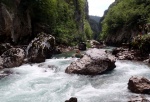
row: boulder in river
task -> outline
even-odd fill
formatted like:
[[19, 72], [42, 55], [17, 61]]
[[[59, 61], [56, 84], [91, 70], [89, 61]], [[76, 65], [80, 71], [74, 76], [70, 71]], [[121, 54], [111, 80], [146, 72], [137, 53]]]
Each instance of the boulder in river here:
[[75, 97], [71, 97], [70, 99], [65, 101], [66, 102], [77, 102], [77, 98]]
[[78, 45], [78, 49], [84, 51], [86, 50], [86, 43], [84, 42], [80, 42]]
[[150, 81], [147, 79], [143, 77], [136, 77], [134, 76], [130, 78], [128, 84], [128, 89], [133, 92], [136, 93], [150, 94]]
[[0, 57], [0, 66], [6, 68], [18, 67], [18, 66], [22, 65], [23, 62], [25, 57], [25, 51], [23, 49], [19, 48], [12, 48], [8, 50], [3, 53]]
[[75, 74], [90, 75], [97, 75], [107, 72], [105, 71], [110, 71], [114, 69], [116, 67], [115, 64], [115, 57], [107, 53], [106, 52], [106, 51], [102, 49], [98, 49], [94, 48], [95, 49], [91, 49], [87, 51], [83, 57], [84, 58], [79, 59], [76, 61], [71, 63], [70, 66], [67, 67], [65, 71], [66, 73], [70, 74], [74, 73]]
[[44, 34], [46, 33], [41, 33], [37, 35], [40, 35], [31, 41], [31, 42], [28, 46], [26, 51], [27, 53], [27, 57], [29, 62], [36, 63], [44, 62], [46, 58], [50, 58], [52, 56], [53, 52], [55, 49], [55, 39], [52, 35]]

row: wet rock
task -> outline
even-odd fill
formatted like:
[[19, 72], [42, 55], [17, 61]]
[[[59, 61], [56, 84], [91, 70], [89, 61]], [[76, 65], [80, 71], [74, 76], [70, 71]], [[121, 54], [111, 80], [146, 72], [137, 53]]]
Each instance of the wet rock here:
[[37, 37], [33, 40], [31, 42], [28, 46], [26, 51], [27, 53], [27, 57], [29, 62], [36, 63], [44, 62], [46, 58], [50, 58], [52, 55], [55, 49], [55, 38], [51, 35], [46, 34], [44, 33], [40, 33], [38, 37]]
[[115, 48], [114, 50], [113, 48], [112, 55], [116, 55], [115, 56], [120, 52], [124, 51], [124, 49], [122, 48]]
[[17, 72], [13, 72], [12, 70], [6, 69], [4, 69], [0, 71], [0, 79], [13, 74], [20, 74]]
[[5, 71], [0, 71], [0, 79], [10, 75], [11, 74], [13, 74], [13, 72], [9, 70], [3, 70]]
[[150, 102], [150, 101], [143, 96], [139, 95], [141, 96], [134, 96], [130, 97], [130, 101], [127, 102]]
[[78, 49], [83, 51], [86, 50], [86, 43], [85, 42], [81, 42], [80, 44], [79, 42]]
[[0, 66], [5, 67], [3, 68], [8, 68], [17, 67], [23, 64], [23, 63], [25, 56], [25, 51], [23, 49], [17, 48], [12, 48], [8, 50], [3, 53], [0, 57]]
[[11, 43], [2, 43], [4, 44], [0, 44], [0, 55], [1, 55], [6, 51], [11, 48], [13, 47], [9, 44]]
[[57, 68], [57, 66], [53, 65], [44, 64], [43, 62], [43, 64], [39, 64], [38, 67], [44, 68], [48, 68], [54, 70], [58, 69]]
[[136, 93], [150, 94], [150, 81], [147, 79], [143, 77], [134, 77], [136, 76], [132, 77], [129, 79], [128, 85], [128, 89], [133, 92]]
[[66, 102], [77, 102], [77, 98], [75, 97], [71, 97], [70, 99], [65, 101]]
[[116, 66], [115, 65], [115, 57], [114, 57], [111, 55], [105, 52], [105, 50], [99, 49], [94, 48], [96, 49], [91, 49], [87, 51], [85, 55], [84, 54], [83, 58], [79, 59], [76, 61], [71, 63], [70, 66], [67, 67], [65, 71], [65, 72], [69, 74], [73, 73], [75, 74], [90, 75], [96, 75], [104, 73], [108, 71], [109, 71], [113, 70]]
[[101, 42], [99, 42], [95, 40], [91, 40], [89, 41], [92, 48], [100, 48], [104, 47], [103, 43]]
[[120, 60], [130, 60], [143, 61], [149, 58], [148, 57], [146, 54], [140, 54], [142, 53], [138, 50], [128, 50], [130, 49], [119, 47], [121, 48], [117, 48], [112, 51], [112, 54]]

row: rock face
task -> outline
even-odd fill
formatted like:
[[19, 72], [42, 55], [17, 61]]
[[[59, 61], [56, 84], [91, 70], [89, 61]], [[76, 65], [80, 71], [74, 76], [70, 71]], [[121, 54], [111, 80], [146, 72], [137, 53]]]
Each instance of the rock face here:
[[8, 43], [2, 43], [4, 44], [0, 44], [0, 56], [2, 54], [9, 49], [13, 47]]
[[12, 31], [12, 21], [13, 23], [11, 16], [11, 15], [4, 4], [0, 3], [0, 42], [5, 39], [5, 40], [9, 39], [8, 36], [10, 37], [13, 32]]
[[137, 93], [150, 94], [150, 81], [147, 79], [143, 77], [131, 77], [129, 80], [128, 85], [128, 89], [133, 92]]
[[87, 51], [85, 55], [84, 54], [83, 58], [80, 59], [70, 64], [72, 65], [68, 66], [66, 70], [65, 71], [65, 72], [70, 74], [72, 73], [76, 74], [89, 75], [96, 75], [104, 73], [104, 72], [113, 70], [116, 66], [115, 65], [115, 58], [109, 54], [104, 51], [106, 50], [98, 49], [94, 48], [96, 49], [91, 49]]
[[[26, 43], [27, 41], [26, 37], [27, 38], [31, 37], [31, 18], [29, 14], [29, 10], [26, 8], [22, 9], [24, 8], [22, 8], [24, 4], [22, 1], [24, 0], [16, 0], [12, 1], [8, 1], [11, 3], [11, 7], [9, 7], [9, 6], [2, 3], [0, 3], [0, 42], [16, 42], [14, 43], [20, 42], [20, 43], [25, 41]], [[24, 13], [21, 13], [22, 12]]]
[[28, 46], [26, 51], [27, 53], [27, 57], [29, 62], [37, 63], [44, 62], [46, 58], [50, 58], [52, 56], [53, 52], [55, 49], [55, 38], [53, 36], [45, 34], [46, 33], [40, 33], [38, 37], [37, 37], [33, 40], [31, 42]]
[[25, 56], [25, 51], [23, 49], [17, 48], [12, 48], [3, 53], [0, 57], [0, 64], [1, 68], [10, 68], [19, 66], [23, 63]]

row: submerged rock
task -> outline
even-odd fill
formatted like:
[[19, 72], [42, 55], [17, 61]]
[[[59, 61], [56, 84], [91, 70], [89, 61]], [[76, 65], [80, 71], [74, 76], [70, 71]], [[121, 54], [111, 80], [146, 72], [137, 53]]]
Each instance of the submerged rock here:
[[139, 95], [141, 96], [134, 96], [129, 99], [131, 100], [127, 102], [150, 102], [150, 101], [143, 96]]
[[23, 62], [25, 57], [25, 51], [23, 49], [17, 48], [12, 48], [3, 53], [0, 57], [0, 66], [6, 68], [18, 67], [18, 66], [22, 65]]
[[50, 58], [52, 56], [53, 52], [55, 49], [55, 39], [52, 35], [48, 35], [44, 33], [40, 33], [38, 37], [37, 37], [33, 40], [31, 42], [28, 46], [26, 51], [27, 53], [27, 57], [29, 62], [36, 63], [44, 62], [46, 58]]
[[137, 93], [150, 94], [150, 81], [147, 79], [143, 77], [131, 77], [129, 80], [128, 85], [128, 89], [133, 92]]
[[70, 99], [65, 101], [66, 102], [77, 102], [77, 98], [75, 97], [71, 97]]
[[116, 66], [115, 65], [115, 57], [114, 57], [111, 55], [107, 53], [105, 52], [107, 51], [100, 49], [98, 49], [94, 48], [96, 49], [91, 49], [87, 51], [85, 55], [84, 54], [83, 58], [79, 59], [76, 61], [71, 63], [70, 66], [69, 65], [65, 71], [65, 72], [69, 74], [73, 73], [75, 74], [90, 75], [96, 75], [104, 73], [104, 72], [113, 70]]

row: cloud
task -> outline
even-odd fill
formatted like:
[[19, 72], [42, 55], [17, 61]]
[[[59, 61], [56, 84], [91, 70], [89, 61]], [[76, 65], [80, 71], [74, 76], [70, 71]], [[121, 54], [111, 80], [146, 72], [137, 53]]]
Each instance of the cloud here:
[[88, 0], [89, 6], [89, 15], [92, 15], [103, 16], [104, 11], [107, 9], [108, 9], [109, 5], [113, 3], [115, 0], [104, 0], [106, 1], [102, 0]]

